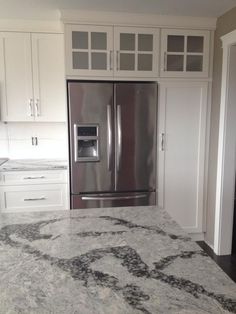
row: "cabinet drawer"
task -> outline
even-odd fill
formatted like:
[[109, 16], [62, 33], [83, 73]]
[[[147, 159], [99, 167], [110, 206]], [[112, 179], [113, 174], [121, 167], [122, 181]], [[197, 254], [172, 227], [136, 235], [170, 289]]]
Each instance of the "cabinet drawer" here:
[[52, 170], [48, 171], [16, 171], [4, 172], [0, 173], [0, 185], [28, 185], [46, 183], [44, 184], [51, 183], [67, 183], [67, 171], [65, 170]]
[[16, 211], [20, 211], [57, 210], [61, 210], [66, 209], [67, 203], [67, 184], [55, 184], [53, 185], [34, 185], [29, 187], [25, 186], [8, 186], [0, 188], [0, 194], [1, 198], [0, 200], [1, 210], [4, 212]]

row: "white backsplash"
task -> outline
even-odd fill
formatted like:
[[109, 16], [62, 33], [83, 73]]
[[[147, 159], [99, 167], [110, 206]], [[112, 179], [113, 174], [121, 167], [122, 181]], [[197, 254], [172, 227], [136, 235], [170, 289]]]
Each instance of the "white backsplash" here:
[[[0, 157], [6, 157], [14, 159], [29, 158], [57, 158], [68, 159], [67, 129], [66, 123], [9, 123], [5, 124], [0, 122]], [[32, 142], [32, 137], [37, 137], [38, 141], [38, 145], [33, 147]]]

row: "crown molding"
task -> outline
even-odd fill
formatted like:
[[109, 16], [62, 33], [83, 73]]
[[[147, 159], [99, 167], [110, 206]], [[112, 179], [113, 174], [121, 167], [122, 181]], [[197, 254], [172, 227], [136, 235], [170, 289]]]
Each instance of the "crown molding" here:
[[33, 32], [62, 33], [64, 32], [63, 23], [59, 20], [38, 20], [18, 19], [0, 19], [0, 31], [10, 31], [29, 32]]
[[60, 16], [62, 23], [74, 24], [89, 24], [112, 25], [121, 25], [130, 26], [134, 25], [148, 27], [180, 28], [199, 29], [215, 30], [216, 26], [216, 18], [181, 16], [158, 15], [146, 14], [138, 14], [119, 12], [92, 11], [64, 10], [60, 10]]

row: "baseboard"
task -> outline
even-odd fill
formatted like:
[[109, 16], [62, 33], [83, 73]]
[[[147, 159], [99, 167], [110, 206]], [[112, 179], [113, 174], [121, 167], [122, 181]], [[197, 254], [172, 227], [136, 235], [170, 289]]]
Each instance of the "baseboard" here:
[[211, 244], [204, 238], [204, 242], [214, 251], [214, 246]]
[[192, 240], [195, 241], [204, 241], [204, 233], [188, 233]]

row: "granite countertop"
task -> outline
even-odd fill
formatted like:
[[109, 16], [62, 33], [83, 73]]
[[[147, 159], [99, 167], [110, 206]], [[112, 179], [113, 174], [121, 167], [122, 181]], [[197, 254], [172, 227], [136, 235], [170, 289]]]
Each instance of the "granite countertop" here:
[[197, 244], [192, 241], [165, 212], [154, 207], [98, 209], [12, 214], [0, 214], [0, 308], [2, 313], [108, 314], [141, 314], [174, 313], [179, 314], [236, 313], [236, 285], [200, 248]]
[[9, 159], [1, 165], [0, 166], [0, 172], [11, 171], [25, 171], [29, 170], [33, 171], [42, 170], [50, 170], [67, 169], [69, 163], [65, 160], [59, 159]]

